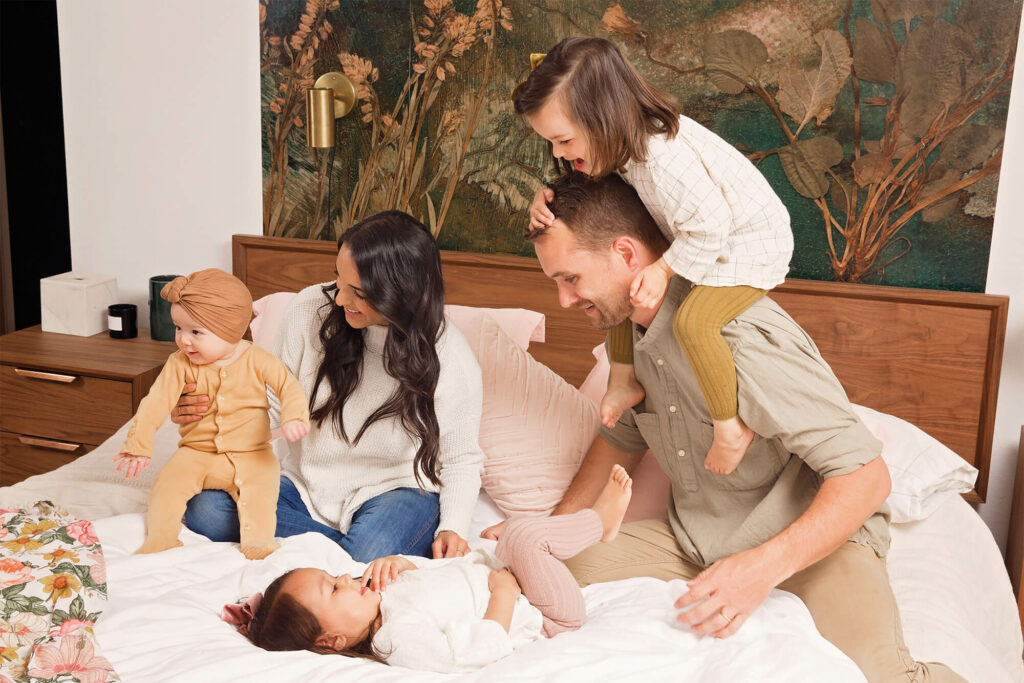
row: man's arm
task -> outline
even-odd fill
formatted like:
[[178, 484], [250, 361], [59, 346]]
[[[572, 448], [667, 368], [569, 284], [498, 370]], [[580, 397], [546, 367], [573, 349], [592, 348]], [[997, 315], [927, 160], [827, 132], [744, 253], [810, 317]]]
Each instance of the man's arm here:
[[689, 583], [690, 590], [675, 603], [679, 609], [697, 605], [677, 616], [680, 622], [690, 625], [695, 633], [726, 637], [735, 632], [752, 612], [766, 599], [770, 590], [799, 571], [826, 557], [850, 538], [864, 522], [883, 505], [891, 488], [889, 472], [880, 456], [850, 473], [826, 479], [807, 510], [783, 531], [761, 545], [719, 560], [706, 569]]
[[552, 515], [570, 514], [592, 506], [607, 483], [613, 465], [620, 464], [630, 473], [639, 462], [644, 453], [630, 453], [611, 444], [602, 436], [598, 434], [585, 456], [578, 471], [561, 501], [552, 511]]

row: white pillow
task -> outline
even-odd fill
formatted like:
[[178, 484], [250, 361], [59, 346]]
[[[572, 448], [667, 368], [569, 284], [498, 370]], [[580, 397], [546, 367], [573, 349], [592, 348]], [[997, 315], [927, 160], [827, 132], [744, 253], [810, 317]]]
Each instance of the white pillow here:
[[[892, 482], [891, 492], [887, 500], [893, 523], [909, 522], [926, 518], [952, 496], [968, 492], [973, 488], [978, 471], [949, 448], [917, 427], [897, 417], [862, 406], [853, 404], [854, 412], [883, 444], [882, 456], [889, 469]], [[645, 482], [634, 476], [634, 491], [646, 491], [642, 496], [634, 495], [633, 500], [644, 500], [644, 509], [631, 518], [647, 518], [667, 506], [669, 492], [665, 475], [655, 476], [648, 469], [644, 470]], [[581, 386], [581, 391], [599, 401], [607, 384], [608, 362], [604, 346], [600, 345], [592, 350], [598, 362]]]
[[[485, 308], [454, 305], [445, 305], [445, 314], [458, 328], [477, 317], [486, 314], [490, 315], [510, 338], [522, 349], [526, 349], [531, 341], [543, 342], [545, 338], [545, 315], [535, 311], [515, 308]], [[254, 318], [250, 324], [253, 342], [268, 351], [272, 351], [276, 334], [288, 305], [297, 293], [291, 292], [277, 292], [260, 298], [253, 303]]]
[[887, 501], [892, 514], [891, 521], [895, 523], [915, 521], [926, 518], [953, 496], [968, 492], [973, 488], [978, 471], [949, 448], [914, 425], [897, 417], [854, 404], [853, 410], [869, 429], [883, 444], [882, 456], [888, 466], [892, 482], [892, 489]]

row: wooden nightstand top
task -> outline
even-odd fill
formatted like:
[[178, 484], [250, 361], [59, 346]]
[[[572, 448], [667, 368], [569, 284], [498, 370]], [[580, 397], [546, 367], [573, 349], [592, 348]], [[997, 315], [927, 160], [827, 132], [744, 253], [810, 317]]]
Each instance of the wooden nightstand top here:
[[43, 332], [39, 326], [35, 326], [0, 336], [0, 364], [29, 368], [47, 369], [85, 375], [131, 379], [164, 363], [169, 355], [177, 349], [174, 343], [150, 340], [149, 329], [140, 328], [138, 337], [131, 339], [113, 339], [106, 331], [90, 337]]

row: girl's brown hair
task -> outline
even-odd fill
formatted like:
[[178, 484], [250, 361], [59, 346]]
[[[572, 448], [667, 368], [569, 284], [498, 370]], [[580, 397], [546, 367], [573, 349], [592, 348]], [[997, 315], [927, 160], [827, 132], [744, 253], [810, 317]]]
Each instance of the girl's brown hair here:
[[[513, 97], [516, 114], [529, 116], [535, 113], [553, 96], [562, 97], [569, 114], [585, 135], [594, 168], [593, 177], [601, 177], [620, 170], [630, 161], [642, 162], [646, 160], [648, 137], [659, 134], [672, 138], [678, 133], [681, 109], [674, 97], [659, 89], [643, 78], [610, 41], [600, 38], [577, 37], [564, 39], [554, 47], [524, 82], [516, 88]], [[561, 167], [564, 172], [572, 171], [571, 165], [563, 159]]]
[[256, 645], [268, 651], [308, 650], [320, 654], [338, 654], [385, 663], [386, 654], [378, 652], [371, 644], [377, 629], [375, 624], [371, 626], [367, 637], [355, 645], [340, 651], [317, 644], [316, 640], [324, 631], [317, 618], [290, 594], [281, 591], [294, 569], [278, 577], [267, 589], [249, 625], [249, 638]]

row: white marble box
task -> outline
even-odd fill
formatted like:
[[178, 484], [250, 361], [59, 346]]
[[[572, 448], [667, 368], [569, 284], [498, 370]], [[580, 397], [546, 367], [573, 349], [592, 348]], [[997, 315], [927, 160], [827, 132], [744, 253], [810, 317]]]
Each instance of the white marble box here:
[[116, 277], [71, 271], [40, 279], [41, 315], [41, 326], [43, 331], [82, 336], [91, 336], [107, 330], [107, 307], [118, 302], [118, 294]]

